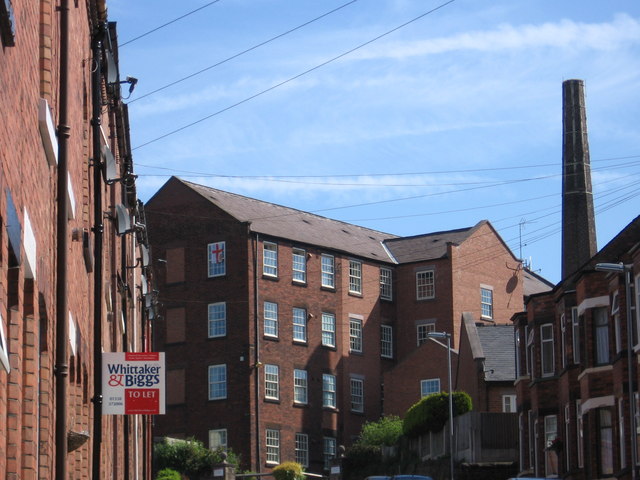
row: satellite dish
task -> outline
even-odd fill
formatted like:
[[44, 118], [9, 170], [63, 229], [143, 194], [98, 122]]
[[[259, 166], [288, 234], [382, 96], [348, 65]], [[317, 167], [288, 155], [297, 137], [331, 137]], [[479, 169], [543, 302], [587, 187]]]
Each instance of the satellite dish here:
[[142, 267], [148, 267], [149, 265], [149, 248], [145, 245], [140, 243]]
[[147, 280], [145, 275], [143, 273], [141, 276], [141, 284], [142, 296], [147, 295], [148, 289], [147, 284]]
[[107, 64], [107, 84], [115, 84], [118, 80], [118, 72], [117, 68], [113, 54], [110, 50], [106, 50]]
[[109, 147], [106, 144], [103, 148], [104, 165], [105, 171], [106, 182], [111, 183], [118, 180], [115, 158]]
[[131, 230], [131, 221], [127, 209], [121, 204], [117, 204], [115, 208], [116, 208], [117, 223], [117, 232], [120, 236], [126, 233]]

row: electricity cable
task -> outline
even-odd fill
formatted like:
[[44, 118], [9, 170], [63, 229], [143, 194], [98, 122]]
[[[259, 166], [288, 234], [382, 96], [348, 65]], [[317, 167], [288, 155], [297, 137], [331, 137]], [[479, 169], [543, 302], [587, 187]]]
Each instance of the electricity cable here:
[[182, 82], [201, 74], [209, 70], [219, 66], [238, 57], [265, 45], [300, 29], [314, 22], [340, 10], [354, 3], [359, 0], [352, 0], [338, 7], [296, 27], [286, 31], [260, 43], [242, 51], [216, 63], [179, 79], [129, 101], [128, 104], [129, 104], [147, 97]]
[[454, 2], [456, 0], [450, 0], [400, 25], [365, 42], [347, 51], [296, 75], [271, 86], [257, 93], [204, 117], [182, 126], [132, 148], [131, 151], [136, 150], [180, 132], [194, 126], [254, 99], [293, 81], [321, 68], [356, 51], [413, 23], [437, 11]]

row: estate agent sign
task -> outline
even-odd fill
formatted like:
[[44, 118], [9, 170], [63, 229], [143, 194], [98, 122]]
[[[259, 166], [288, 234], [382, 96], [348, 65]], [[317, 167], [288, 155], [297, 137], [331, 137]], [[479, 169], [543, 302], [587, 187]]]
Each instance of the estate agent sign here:
[[124, 415], [142, 414], [146, 415], [165, 414], [165, 371], [164, 352], [108, 352], [102, 354], [103, 414]]

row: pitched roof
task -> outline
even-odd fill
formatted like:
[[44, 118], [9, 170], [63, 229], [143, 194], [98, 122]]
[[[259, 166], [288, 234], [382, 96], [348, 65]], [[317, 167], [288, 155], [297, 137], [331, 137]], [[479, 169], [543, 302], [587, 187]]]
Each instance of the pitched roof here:
[[512, 325], [488, 325], [486, 326], [479, 326], [477, 329], [479, 339], [484, 353], [485, 361], [485, 377], [486, 381], [506, 381], [515, 380], [516, 375], [515, 368], [515, 352], [514, 329]]
[[415, 236], [391, 239], [384, 242], [386, 246], [398, 263], [407, 263], [428, 260], [437, 259], [445, 257], [447, 253], [447, 244], [451, 243], [456, 244], [461, 244], [484, 223], [489, 223], [484, 220], [472, 227], [446, 231], [437, 232]]
[[295, 242], [323, 247], [360, 257], [389, 263], [393, 261], [382, 244], [384, 240], [396, 238], [396, 235], [389, 234], [339, 221], [291, 208], [192, 183], [181, 179], [176, 179], [241, 222], [250, 222], [251, 231], [270, 236], [289, 239]]

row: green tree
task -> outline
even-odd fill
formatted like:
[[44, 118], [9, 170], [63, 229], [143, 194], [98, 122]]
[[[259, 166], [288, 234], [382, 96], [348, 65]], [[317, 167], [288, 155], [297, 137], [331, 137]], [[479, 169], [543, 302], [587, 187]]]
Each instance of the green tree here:
[[[409, 408], [405, 416], [403, 424], [403, 432], [406, 436], [413, 437], [418, 436], [429, 431], [434, 432], [440, 431], [444, 426], [449, 417], [449, 395], [446, 391], [426, 396]], [[464, 392], [453, 392], [453, 416], [464, 414], [472, 409], [472, 401], [470, 396]]]
[[366, 422], [363, 426], [358, 439], [356, 443], [360, 445], [377, 446], [391, 446], [395, 445], [402, 434], [403, 420], [396, 416], [383, 416], [378, 421], [370, 422]]

